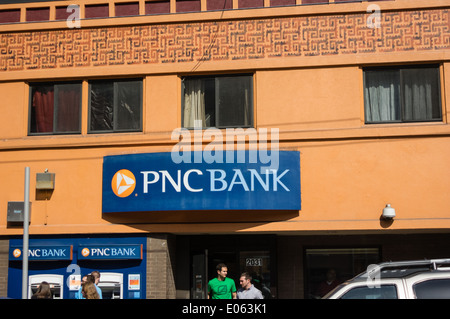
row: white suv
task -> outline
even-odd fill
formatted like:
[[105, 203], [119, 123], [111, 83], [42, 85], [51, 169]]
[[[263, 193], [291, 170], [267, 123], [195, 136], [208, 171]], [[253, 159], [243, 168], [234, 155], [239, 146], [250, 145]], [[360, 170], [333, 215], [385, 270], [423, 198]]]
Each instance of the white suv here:
[[367, 271], [340, 285], [322, 298], [325, 299], [450, 299], [450, 259], [433, 259], [431, 260], [405, 261], [403, 262], [388, 262], [369, 266]]

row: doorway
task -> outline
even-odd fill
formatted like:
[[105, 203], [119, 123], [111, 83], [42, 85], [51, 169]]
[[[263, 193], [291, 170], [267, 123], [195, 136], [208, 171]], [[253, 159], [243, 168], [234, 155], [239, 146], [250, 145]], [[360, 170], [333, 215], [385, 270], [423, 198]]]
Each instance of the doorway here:
[[227, 277], [234, 280], [237, 289], [239, 289], [239, 281], [240, 275], [244, 272], [248, 272], [252, 277], [252, 282], [263, 294], [266, 299], [276, 298], [276, 262], [275, 249], [276, 241], [274, 236], [190, 236], [189, 240], [190, 244], [191, 275], [190, 282], [190, 298], [195, 299], [207, 299], [207, 285], [209, 280], [217, 277], [216, 267], [219, 263], [223, 263], [227, 265], [228, 271]]

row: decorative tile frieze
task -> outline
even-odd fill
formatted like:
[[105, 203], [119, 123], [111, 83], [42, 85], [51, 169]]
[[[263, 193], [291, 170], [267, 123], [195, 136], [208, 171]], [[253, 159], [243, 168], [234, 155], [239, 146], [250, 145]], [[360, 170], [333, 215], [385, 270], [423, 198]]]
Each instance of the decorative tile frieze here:
[[449, 9], [434, 9], [413, 11], [381, 12], [380, 28], [370, 28], [367, 22], [369, 14], [352, 14], [233, 20], [209, 21], [194, 23], [177, 23], [95, 28], [66, 29], [46, 31], [0, 33], [0, 71], [36, 70], [64, 68], [139, 65], [150, 64], [167, 64], [193, 62], [224, 61], [277, 58], [331, 56], [433, 50], [450, 50], [450, 28]]

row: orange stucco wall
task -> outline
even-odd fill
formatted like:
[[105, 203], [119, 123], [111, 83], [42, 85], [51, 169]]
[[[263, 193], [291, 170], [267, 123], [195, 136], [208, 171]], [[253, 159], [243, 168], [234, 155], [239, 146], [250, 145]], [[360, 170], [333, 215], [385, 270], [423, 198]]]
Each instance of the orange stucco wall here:
[[[84, 48], [73, 54], [96, 54], [92, 33], [101, 28], [120, 38], [116, 27], [128, 30], [135, 27], [144, 32], [147, 27], [180, 25], [179, 32], [192, 30], [185, 25], [193, 23], [212, 28], [220, 13], [208, 12], [160, 16], [95, 20], [85, 20], [80, 30], [64, 30], [64, 21], [0, 26], [0, 45], [9, 53], [0, 58], [0, 182], [0, 234], [20, 234], [22, 230], [6, 224], [7, 201], [23, 201], [24, 167], [31, 167], [31, 194], [32, 210], [30, 230], [31, 234], [146, 232], [200, 233], [259, 232], [325, 232], [350, 231], [357, 232], [437, 230], [450, 228], [450, 204], [447, 191], [450, 187], [450, 130], [447, 102], [450, 98], [450, 30], [442, 22], [449, 22], [450, 7], [442, 7], [442, 1], [399, 0], [379, 3], [382, 11], [397, 17], [414, 17], [421, 10], [421, 20], [411, 20], [409, 26], [399, 20], [398, 26], [410, 30], [416, 24], [427, 22], [443, 32], [423, 34], [423, 42], [381, 47], [371, 51], [361, 43], [353, 48], [350, 33], [343, 38], [341, 50], [333, 53], [318, 50], [316, 54], [287, 54], [295, 51], [297, 40], [286, 33], [286, 51], [279, 56], [270, 56], [269, 52], [277, 46], [277, 41], [265, 38], [264, 54], [255, 56], [249, 50], [238, 60], [223, 56], [225, 48], [237, 56], [240, 52], [224, 43], [216, 55], [198, 64], [203, 54], [195, 53], [192, 60], [181, 58], [168, 61], [143, 59], [143, 51], [134, 51], [136, 47], [127, 49], [131, 60], [118, 62], [107, 58], [99, 65], [90, 60], [79, 65], [64, 65], [64, 57], [55, 60], [34, 56], [29, 64], [22, 62], [37, 52], [46, 52], [46, 45], [36, 40], [54, 37], [74, 33], [89, 37]], [[102, 160], [105, 155], [151, 152], [169, 152], [176, 142], [170, 139], [172, 130], [181, 126], [181, 76], [189, 74], [211, 74], [243, 71], [254, 73], [254, 111], [256, 128], [280, 128], [280, 149], [297, 150], [301, 152], [301, 188], [302, 210], [298, 212], [187, 212], [101, 215]], [[364, 125], [362, 66], [401, 63], [422, 63], [433, 62], [441, 65], [443, 121], [436, 123]], [[140, 76], [144, 78], [143, 133], [87, 134], [88, 107], [87, 80], [104, 76], [111, 77]], [[78, 135], [27, 136], [29, 81], [77, 79], [83, 80], [82, 133]], [[358, 28], [366, 16], [367, 3], [335, 5], [227, 11], [221, 17], [229, 22], [222, 32], [230, 31], [235, 24], [285, 22], [287, 29], [307, 19], [344, 15], [346, 28]], [[35, 174], [46, 169], [56, 174], [55, 190], [46, 197], [35, 192]], [[391, 225], [380, 221], [381, 211], [388, 202], [397, 210], [397, 216]], [[135, 39], [141, 46], [148, 39], [143, 32]], [[331, 34], [341, 35], [328, 24], [325, 29]], [[430, 50], [427, 46], [426, 35], [435, 44]], [[246, 38], [249, 43], [258, 47], [259, 41]], [[181, 54], [178, 46], [165, 48]], [[200, 40], [202, 34], [193, 32], [192, 37]], [[196, 48], [187, 41], [183, 49]], [[382, 35], [366, 33], [375, 38]], [[383, 23], [394, 23], [386, 18]], [[28, 37], [33, 30], [35, 38]], [[36, 51], [25, 50], [34, 47]]]

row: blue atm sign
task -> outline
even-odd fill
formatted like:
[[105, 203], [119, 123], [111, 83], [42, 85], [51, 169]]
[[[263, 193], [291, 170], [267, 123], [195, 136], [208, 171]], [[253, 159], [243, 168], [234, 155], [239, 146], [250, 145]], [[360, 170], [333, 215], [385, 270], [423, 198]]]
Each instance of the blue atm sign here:
[[268, 165], [259, 161], [258, 157], [253, 155], [253, 151], [231, 151], [225, 155], [227, 159], [232, 158], [234, 162], [196, 162], [195, 158], [202, 158], [193, 152], [193, 161], [174, 161], [171, 153], [155, 153], [109, 156], [104, 157], [103, 168], [103, 192], [102, 205], [103, 213], [122, 212], [155, 211], [206, 210], [301, 210], [300, 189], [300, 154], [296, 151], [279, 151], [276, 165]]
[[79, 246], [78, 251], [78, 260], [85, 260], [112, 259], [142, 259], [143, 251], [143, 246], [138, 244], [131, 245], [87, 245]]
[[[72, 244], [67, 246], [30, 246], [28, 252], [28, 258], [30, 261], [34, 261], [67, 260], [72, 260]], [[10, 250], [10, 254], [9, 259], [13, 261], [16, 260], [23, 260], [23, 247], [16, 247], [12, 246]]]

